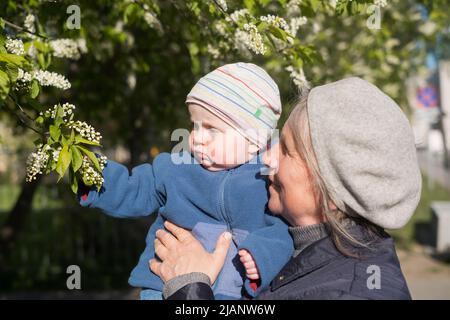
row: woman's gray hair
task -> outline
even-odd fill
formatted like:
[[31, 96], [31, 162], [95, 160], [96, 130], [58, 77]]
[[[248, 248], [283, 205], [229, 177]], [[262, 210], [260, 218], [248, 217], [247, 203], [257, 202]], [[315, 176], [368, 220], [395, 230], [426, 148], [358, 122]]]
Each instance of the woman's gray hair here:
[[[307, 91], [302, 93], [295, 104], [295, 106], [286, 123], [292, 134], [296, 151], [306, 164], [312, 183], [315, 198], [319, 205], [319, 209], [326, 221], [332, 239], [337, 249], [343, 254], [349, 256], [355, 256], [350, 246], [369, 247], [373, 235], [382, 233], [381, 229], [364, 218], [351, 214], [350, 210], [344, 211], [345, 205], [340, 199], [333, 199], [325, 184], [324, 180], [321, 174], [317, 160], [312, 146], [308, 115], [307, 101], [309, 92]], [[355, 238], [348, 230], [354, 224], [363, 225], [368, 232], [365, 236], [365, 240]]]

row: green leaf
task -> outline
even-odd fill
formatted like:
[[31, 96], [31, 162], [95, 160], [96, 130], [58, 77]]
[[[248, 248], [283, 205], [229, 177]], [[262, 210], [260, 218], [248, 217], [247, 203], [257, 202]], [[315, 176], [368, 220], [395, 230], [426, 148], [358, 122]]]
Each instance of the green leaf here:
[[93, 185], [93, 182], [90, 182], [86, 180], [85, 176], [82, 176], [83, 183], [84, 185], [89, 187]]
[[258, 0], [258, 1], [261, 5], [262, 6], [264, 7], [268, 5], [271, 1], [272, 0]]
[[337, 1], [335, 9], [336, 14], [339, 15], [343, 15], [347, 10], [347, 2], [345, 1]]
[[252, 14], [254, 9], [255, 4], [255, 0], [244, 0], [244, 5]]
[[61, 105], [59, 104], [58, 104], [56, 112], [56, 117], [61, 118], [63, 118], [64, 114], [64, 111]]
[[59, 175], [60, 176], [58, 180], [59, 181], [64, 175], [71, 162], [71, 155], [70, 153], [67, 145], [64, 145], [59, 155], [58, 161], [56, 165], [56, 171]]
[[318, 8], [320, 4], [320, 1], [318, 0], [310, 0], [311, 7], [313, 11], [317, 11]]
[[20, 56], [12, 54], [6, 53], [0, 53], [0, 61], [6, 62], [20, 67], [21, 66], [26, 62], [26, 59]]
[[72, 156], [72, 167], [74, 172], [77, 172], [80, 167], [81, 167], [83, 159], [83, 157], [80, 151], [73, 145], [70, 147], [70, 151]]
[[72, 145], [74, 143], [75, 135], [74, 131], [72, 128], [71, 133], [69, 140], [69, 144]]
[[78, 190], [78, 181], [75, 174], [74, 174], [72, 170], [69, 170], [69, 180], [71, 185], [71, 189], [74, 194], [76, 194]]
[[31, 95], [30, 93], [31, 98], [35, 99], [38, 96], [40, 89], [38, 81], [35, 79], [33, 79], [31, 83]]
[[35, 47], [39, 52], [43, 53], [47, 53], [49, 51], [48, 46], [44, 43], [40, 41], [35, 40], [33, 43]]
[[1, 70], [0, 71], [0, 101], [6, 99], [10, 90], [10, 81], [8, 76], [7, 73]]
[[43, 69], [45, 69], [45, 58], [44, 54], [40, 53], [39, 52], [37, 56], [38, 58], [39, 66]]
[[262, 33], [266, 31], [266, 30], [269, 26], [268, 22], [262, 21], [258, 23], [257, 26], [258, 31]]
[[279, 39], [280, 39], [286, 42], [287, 40], [287, 33], [283, 30], [279, 28], [271, 26], [269, 29], [270, 33], [272, 34]]
[[209, 5], [209, 11], [211, 14], [215, 14], [216, 12], [216, 8], [215, 4], [211, 3]]
[[[59, 127], [64, 121], [62, 118], [58, 117], [55, 119], [55, 125]], [[64, 139], [63, 141], [65, 141]]]
[[49, 129], [50, 131], [50, 135], [51, 137], [55, 142], [58, 141], [61, 134], [60, 128], [59, 127], [54, 125], [50, 125]]
[[102, 170], [100, 168], [100, 166], [97, 158], [93, 152], [79, 145], [76, 145], [76, 147], [86, 155], [91, 161], [94, 165], [98, 172], [102, 172]]
[[36, 124], [41, 125], [44, 123], [44, 118], [41, 116], [37, 117], [35, 120]]
[[41, 138], [39, 138], [35, 140], [34, 139], [33, 143], [36, 147], [40, 144], [42, 144], [42, 142]]
[[82, 136], [78, 135], [75, 138], [75, 143], [80, 143], [96, 146], [102, 147], [100, 146], [102, 145], [96, 142], [90, 141], [81, 137]]
[[139, 8], [140, 7], [135, 4], [129, 4], [124, 11], [123, 16], [124, 23], [127, 24], [129, 21], [130, 17], [133, 17], [139, 9]]
[[7, 62], [5, 72], [7, 73], [9, 77], [11, 82], [15, 82], [18, 76], [18, 67], [12, 64], [8, 64]]

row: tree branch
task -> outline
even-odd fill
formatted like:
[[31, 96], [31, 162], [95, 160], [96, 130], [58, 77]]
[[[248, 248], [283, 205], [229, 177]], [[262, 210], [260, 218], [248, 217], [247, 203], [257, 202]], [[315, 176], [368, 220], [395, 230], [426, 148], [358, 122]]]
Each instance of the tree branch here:
[[46, 36], [38, 33], [32, 32], [26, 29], [15, 24], [4, 19], [2, 20], [6, 23], [5, 24], [17, 30], [26, 32], [27, 33], [40, 37], [44, 39], [49, 39]]
[[[9, 108], [8, 104], [6, 102], [5, 105], [5, 110], [17, 118], [26, 128], [30, 129], [35, 132], [42, 136], [44, 136], [44, 133], [39, 131], [35, 128], [30, 125], [18, 114], [13, 110]], [[20, 105], [16, 103], [14, 99], [10, 96], [8, 96], [13, 102], [13, 103], [18, 105], [21, 110], [21, 112], [27, 116], [27, 117], [33, 121], [35, 121], [27, 114], [26, 114]]]

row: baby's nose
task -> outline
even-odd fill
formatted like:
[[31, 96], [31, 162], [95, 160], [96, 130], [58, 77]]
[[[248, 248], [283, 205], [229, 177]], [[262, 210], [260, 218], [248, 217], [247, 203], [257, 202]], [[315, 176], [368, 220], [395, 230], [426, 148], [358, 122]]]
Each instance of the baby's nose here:
[[209, 134], [208, 130], [202, 129], [204, 128], [200, 128], [196, 130], [195, 130], [193, 134], [193, 138], [194, 144], [199, 145], [204, 145], [210, 142], [211, 138], [210, 134]]

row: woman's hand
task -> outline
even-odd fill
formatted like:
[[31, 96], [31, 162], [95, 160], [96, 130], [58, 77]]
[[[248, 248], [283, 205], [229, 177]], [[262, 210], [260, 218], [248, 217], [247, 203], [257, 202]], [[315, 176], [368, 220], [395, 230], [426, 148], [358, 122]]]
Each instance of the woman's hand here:
[[164, 282], [181, 275], [193, 272], [202, 272], [208, 276], [213, 284], [222, 268], [226, 257], [231, 240], [231, 233], [225, 232], [218, 238], [214, 253], [207, 252], [199, 241], [193, 237], [190, 232], [168, 221], [163, 224], [170, 233], [161, 229], [156, 232], [155, 247], [155, 253], [161, 259], [161, 263], [155, 259], [151, 259], [149, 263], [151, 271], [158, 275]]

